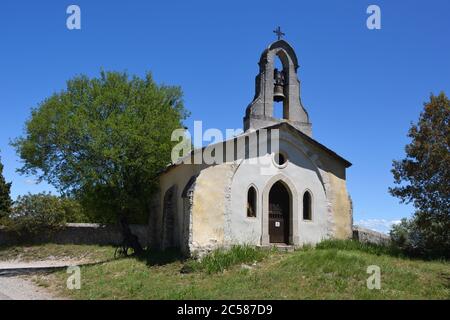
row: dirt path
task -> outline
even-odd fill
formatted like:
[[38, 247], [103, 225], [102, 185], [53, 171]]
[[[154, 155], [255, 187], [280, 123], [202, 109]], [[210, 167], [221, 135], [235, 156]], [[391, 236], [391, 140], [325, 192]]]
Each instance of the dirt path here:
[[58, 260], [51, 260], [29, 261], [12, 260], [4, 261], [0, 261], [0, 271], [7, 269], [31, 268], [49, 268], [53, 267], [58, 268], [72, 266], [81, 265], [91, 262], [85, 259], [84, 260], [74, 259], [60, 259]]
[[48, 292], [44, 289], [37, 286], [30, 280], [25, 277], [20, 277], [16, 276], [12, 277], [4, 276], [0, 276], [0, 300], [47, 300], [58, 299], [58, 297], [54, 296]]
[[85, 260], [66, 259], [54, 260], [31, 261], [27, 262], [15, 260], [4, 261], [0, 261], [0, 300], [45, 300], [62, 299], [55, 296], [45, 289], [36, 285], [31, 279], [33, 274], [43, 269], [52, 269], [63, 268], [75, 265], [80, 265], [87, 262]]

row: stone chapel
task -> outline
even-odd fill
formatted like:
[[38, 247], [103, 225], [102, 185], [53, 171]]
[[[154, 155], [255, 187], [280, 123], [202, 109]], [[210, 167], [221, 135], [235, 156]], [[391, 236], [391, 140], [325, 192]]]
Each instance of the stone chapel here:
[[[155, 198], [149, 221], [151, 245], [164, 249], [176, 246], [188, 255], [202, 254], [217, 247], [227, 247], [237, 243], [264, 247], [273, 246], [296, 247], [305, 244], [315, 244], [327, 238], [347, 239], [352, 235], [352, 204], [346, 186], [346, 169], [350, 167], [351, 163], [312, 138], [312, 127], [308, 114], [300, 99], [300, 82], [297, 74], [299, 66], [296, 54], [290, 44], [280, 38], [264, 50], [259, 61], [259, 72], [256, 78], [255, 97], [246, 109], [243, 120], [244, 132], [212, 147], [225, 149], [222, 163], [211, 164], [179, 161], [168, 166], [159, 176], [160, 192]], [[274, 103], [282, 103], [282, 118], [276, 118], [274, 114]], [[188, 157], [192, 158], [208, 148], [196, 149]], [[282, 71], [275, 67], [276, 58], [281, 62]]]

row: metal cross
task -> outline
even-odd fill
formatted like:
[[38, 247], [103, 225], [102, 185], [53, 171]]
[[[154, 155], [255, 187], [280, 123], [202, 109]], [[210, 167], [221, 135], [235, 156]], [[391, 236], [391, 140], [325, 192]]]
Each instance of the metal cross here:
[[280, 26], [278, 26], [273, 32], [277, 35], [278, 39], [279, 40], [286, 34], [282, 32]]

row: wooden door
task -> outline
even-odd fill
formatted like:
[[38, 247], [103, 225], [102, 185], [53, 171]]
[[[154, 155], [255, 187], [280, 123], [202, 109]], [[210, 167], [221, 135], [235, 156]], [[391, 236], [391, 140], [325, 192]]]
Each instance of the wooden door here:
[[290, 226], [289, 222], [290, 216], [290, 196], [288, 191], [284, 185], [280, 182], [276, 182], [273, 186], [269, 194], [269, 237], [271, 243], [289, 243], [289, 230]]

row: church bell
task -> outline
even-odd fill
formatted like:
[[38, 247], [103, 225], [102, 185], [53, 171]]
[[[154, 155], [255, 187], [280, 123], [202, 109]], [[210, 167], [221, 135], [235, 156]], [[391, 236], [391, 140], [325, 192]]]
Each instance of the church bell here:
[[284, 72], [277, 69], [274, 69], [274, 93], [273, 97], [275, 102], [280, 102], [284, 100], [285, 99], [284, 90]]
[[276, 102], [280, 102], [284, 100], [285, 98], [284, 91], [284, 87], [282, 85], [276, 84], [275, 83], [274, 90], [274, 101]]

